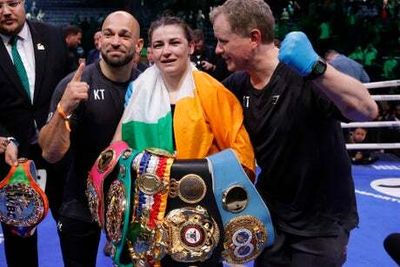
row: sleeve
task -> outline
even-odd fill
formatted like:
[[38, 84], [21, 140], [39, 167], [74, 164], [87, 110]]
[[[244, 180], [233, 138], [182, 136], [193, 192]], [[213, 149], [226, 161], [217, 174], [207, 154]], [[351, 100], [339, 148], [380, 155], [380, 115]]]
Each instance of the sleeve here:
[[8, 137], [9, 135], [8, 131], [0, 124], [0, 137]]
[[[326, 118], [332, 118], [338, 121], [345, 122], [350, 122], [350, 120], [344, 116], [331, 100], [330, 100], [323, 94], [311, 84], [311, 81], [307, 81], [305, 86], [308, 87], [312, 87], [310, 88], [305, 88], [301, 89], [306, 91], [304, 92], [310, 92], [311, 96], [310, 96], [312, 105], [315, 105], [316, 110], [318, 110], [318, 114]], [[307, 101], [305, 100], [303, 99], [303, 101]]]
[[124, 108], [126, 108], [128, 104], [133, 93], [133, 83], [132, 81], [129, 85], [125, 94], [124, 100], [125, 100], [124, 104]]
[[366, 71], [362, 68], [360, 77], [360, 81], [363, 83], [368, 83], [370, 82], [370, 78]]

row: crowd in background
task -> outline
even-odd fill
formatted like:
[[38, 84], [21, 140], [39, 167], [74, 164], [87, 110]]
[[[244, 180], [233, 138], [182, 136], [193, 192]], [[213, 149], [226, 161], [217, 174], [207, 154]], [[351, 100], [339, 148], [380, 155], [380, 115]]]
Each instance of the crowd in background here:
[[[335, 50], [362, 65], [369, 77], [371, 82], [400, 79], [400, 0], [346, 0], [300, 1], [268, 1], [276, 18], [275, 36], [278, 44], [288, 32], [299, 30], [305, 32], [316, 46], [317, 52], [322, 55], [331, 49]], [[130, 10], [136, 16], [143, 27], [141, 34], [145, 41], [145, 46], [141, 53], [141, 57], [136, 59], [142, 70], [151, 64], [151, 53], [147, 49], [147, 38], [146, 34], [149, 22], [159, 15], [175, 15], [184, 19], [195, 31], [202, 41], [192, 58], [197, 67], [206, 71], [221, 81], [229, 75], [223, 60], [219, 59], [215, 54], [214, 49], [216, 43], [208, 16], [213, 7], [224, 1], [202, 1], [196, 4], [183, 1], [164, 1], [155, 8], [149, 8], [156, 1], [126, 1], [125, 8]], [[94, 37], [104, 19], [104, 15], [92, 16], [81, 16], [77, 11], [71, 23], [81, 29], [80, 41], [70, 48], [77, 58], [86, 58], [91, 50], [96, 51]], [[362, 142], [383, 143], [399, 142], [400, 138], [400, 128], [390, 128], [370, 129]], [[400, 101], [379, 101], [380, 115], [377, 120], [382, 121], [400, 121]], [[27, 15], [30, 19], [46, 21], [51, 15], [47, 13], [34, 1], [26, 1]], [[400, 90], [397, 86], [390, 88], [373, 89], [372, 94], [398, 94]], [[396, 150], [387, 151], [400, 156], [400, 151]], [[348, 142], [354, 142], [351, 138], [352, 128], [348, 137]], [[71, 29], [67, 25], [63, 25], [67, 29]]]

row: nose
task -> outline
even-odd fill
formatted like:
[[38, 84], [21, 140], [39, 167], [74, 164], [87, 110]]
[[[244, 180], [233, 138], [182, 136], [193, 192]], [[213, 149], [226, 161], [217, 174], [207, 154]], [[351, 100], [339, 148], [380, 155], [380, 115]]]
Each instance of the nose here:
[[116, 46], [120, 44], [120, 39], [118, 35], [114, 35], [112, 38], [111, 43], [112, 45]]
[[163, 56], [167, 56], [171, 54], [170, 46], [167, 44], [166, 43], [164, 47], [163, 47], [161, 55]]
[[219, 43], [221, 42], [217, 42], [217, 44], [215, 48], [215, 53], [218, 55], [222, 54], [224, 50], [223, 49], [221, 44]]

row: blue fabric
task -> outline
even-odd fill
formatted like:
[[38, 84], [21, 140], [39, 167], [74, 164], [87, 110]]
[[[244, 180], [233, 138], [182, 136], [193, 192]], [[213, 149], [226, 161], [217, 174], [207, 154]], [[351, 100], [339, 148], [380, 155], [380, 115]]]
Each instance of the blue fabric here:
[[341, 72], [351, 76], [360, 81], [364, 83], [366, 83], [370, 82], [370, 78], [366, 72], [365, 71], [362, 65], [352, 59], [340, 54], [341, 55], [338, 55], [332, 60], [328, 63], [331, 65]]
[[125, 97], [124, 108], [126, 108], [133, 93], [133, 83], [130, 83], [128, 86], [127, 90], [125, 94]]
[[[274, 229], [272, 223], [269, 211], [255, 187], [245, 173], [232, 149], [227, 149], [206, 158], [211, 162], [212, 166], [213, 184], [214, 194], [217, 204], [224, 226], [233, 218], [239, 216], [250, 215], [255, 217], [262, 221], [266, 229], [267, 235], [267, 247], [273, 244], [275, 237]], [[236, 186], [237, 185], [243, 187], [247, 191], [248, 201], [246, 208], [242, 211], [235, 214], [224, 209], [222, 200], [224, 191], [231, 187]]]
[[307, 36], [302, 32], [291, 32], [286, 35], [281, 45], [278, 58], [282, 62], [288, 65], [299, 73], [303, 77], [308, 75], [311, 73], [313, 66], [319, 57], [317, 53], [314, 50]]

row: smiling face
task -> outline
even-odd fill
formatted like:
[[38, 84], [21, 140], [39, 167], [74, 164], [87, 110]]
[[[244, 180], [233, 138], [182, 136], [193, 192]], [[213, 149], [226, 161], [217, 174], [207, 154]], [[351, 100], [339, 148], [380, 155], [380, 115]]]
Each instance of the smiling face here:
[[226, 62], [229, 71], [245, 70], [249, 63], [251, 58], [252, 52], [251, 40], [250, 37], [243, 37], [233, 32], [229, 23], [224, 14], [219, 14], [214, 20], [213, 24], [214, 34], [217, 40], [217, 45], [215, 51], [216, 53], [221, 55]]
[[170, 78], [175, 78], [180, 79], [184, 74], [188, 68], [190, 63], [190, 54], [193, 53], [193, 44], [188, 40], [182, 27], [176, 24], [172, 24], [170, 25], [162, 25], [155, 29], [153, 31], [151, 35], [151, 46], [153, 60], [164, 76], [168, 76]]
[[102, 57], [107, 64], [113, 67], [120, 67], [128, 64], [133, 60], [135, 53], [139, 53], [144, 42], [139, 37], [139, 26], [132, 16], [124, 12], [115, 12], [107, 17], [103, 24], [102, 31], [102, 35], [100, 45], [100, 49]]
[[7, 35], [15, 35], [19, 33], [22, 29], [25, 22], [25, 14], [24, 1], [20, 0], [18, 1], [13, 0], [9, 1], [0, 1], [0, 33]]

